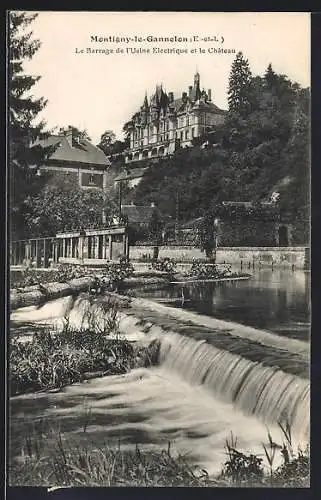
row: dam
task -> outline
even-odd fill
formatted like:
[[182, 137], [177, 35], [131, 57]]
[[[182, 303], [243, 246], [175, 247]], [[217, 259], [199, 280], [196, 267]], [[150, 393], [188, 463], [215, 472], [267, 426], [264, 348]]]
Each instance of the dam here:
[[[186, 300], [185, 308], [168, 300], [170, 294], [178, 301], [179, 292], [154, 290], [131, 299], [130, 307], [119, 312], [119, 334], [134, 342], [148, 343], [156, 338], [161, 342], [157, 366], [135, 369], [126, 374], [99, 378], [65, 387], [58, 392], [17, 396], [11, 399], [12, 434], [15, 448], [19, 449], [19, 430], [27, 424], [33, 426], [35, 421], [44, 420], [59, 425], [60, 430], [77, 441], [90, 411], [86, 433], [95, 442], [121, 443], [123, 449], [132, 449], [137, 443], [145, 449], [159, 449], [170, 443], [179, 453], [184, 453], [211, 473], [218, 473], [225, 458], [224, 444], [230, 433], [237, 437], [241, 450], [262, 454], [262, 442], [266, 444], [268, 428], [276, 442], [283, 444], [278, 422], [290, 422], [294, 443], [303, 445], [309, 441], [310, 386], [309, 379], [309, 365], [310, 349], [306, 330], [298, 327], [294, 336], [288, 335], [294, 323], [308, 327], [309, 316], [303, 317], [304, 306], [291, 308], [287, 321], [274, 320], [275, 331], [256, 327], [243, 322], [231, 321], [218, 317], [213, 314], [202, 314]], [[65, 297], [38, 307], [21, 308], [13, 312], [11, 317], [13, 334], [24, 323], [62, 327], [64, 317], [76, 328], [82, 323], [86, 312], [93, 307], [81, 293], [77, 298]], [[283, 280], [278, 276], [276, 282], [281, 289], [285, 284], [290, 293], [287, 302], [305, 303], [308, 277], [288, 274]], [[98, 325], [103, 317], [103, 312], [98, 303], [94, 310]], [[273, 305], [277, 299], [284, 300], [282, 294], [276, 292], [268, 303]], [[227, 283], [219, 287], [230, 287], [235, 294], [235, 285]], [[262, 310], [267, 319], [272, 313]], [[257, 286], [250, 283], [239, 286], [246, 287]]]

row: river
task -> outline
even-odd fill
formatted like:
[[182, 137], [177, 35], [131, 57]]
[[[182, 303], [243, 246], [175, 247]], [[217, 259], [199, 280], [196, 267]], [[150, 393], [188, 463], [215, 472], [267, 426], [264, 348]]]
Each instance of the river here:
[[210, 316], [251, 326], [257, 328], [271, 331], [276, 334], [307, 341], [310, 335], [310, 273], [298, 270], [294, 271], [281, 269], [262, 269], [253, 271], [252, 279], [238, 281], [183, 284], [173, 285], [159, 289], [140, 290], [139, 295], [154, 299], [175, 307], [183, 307]]
[[[123, 449], [134, 448], [137, 442], [144, 449], [166, 449], [169, 441], [174, 451], [186, 454], [192, 460], [212, 473], [219, 472], [226, 457], [224, 446], [231, 433], [238, 438], [238, 448], [264, 456], [262, 444], [267, 442], [267, 428], [269, 428], [275, 441], [282, 445], [281, 434], [277, 426], [277, 408], [284, 402], [297, 424], [293, 438], [295, 444], [308, 441], [309, 397], [307, 382], [279, 371], [269, 373], [269, 367], [257, 363], [249, 370], [249, 362], [219, 351], [209, 351], [206, 343], [191, 341], [170, 333], [163, 345], [159, 367], [137, 369], [125, 375], [100, 378], [70, 386], [57, 393], [19, 396], [11, 399], [12, 449], [14, 454], [19, 454], [23, 446], [23, 436], [27, 428], [43, 420], [58, 426], [63, 434], [78, 442], [83, 438], [83, 426], [86, 421], [86, 437], [101, 445], [104, 441], [109, 445], [120, 443]], [[303, 272], [260, 270], [250, 281], [202, 284], [196, 287], [176, 286], [156, 291], [149, 290], [143, 295], [209, 315], [269, 330], [275, 334], [286, 336], [289, 343], [293, 337], [307, 342], [309, 337], [309, 276]], [[62, 317], [70, 305], [70, 298], [63, 298], [38, 308], [22, 309], [13, 313], [13, 325], [17, 326], [19, 321], [38, 322], [51, 322]], [[243, 386], [236, 398], [242, 401], [240, 405], [228, 397], [242, 378]], [[205, 362], [210, 366], [211, 352], [216, 356], [215, 366], [205, 372]], [[252, 416], [245, 410], [251, 406], [259, 411]], [[206, 376], [210, 383], [206, 384]]]

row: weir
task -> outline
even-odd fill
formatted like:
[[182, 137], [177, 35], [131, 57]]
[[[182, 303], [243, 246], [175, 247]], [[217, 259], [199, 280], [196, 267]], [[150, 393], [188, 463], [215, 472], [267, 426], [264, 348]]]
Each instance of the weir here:
[[[225, 402], [230, 403], [247, 415], [254, 415], [266, 424], [289, 423], [297, 437], [307, 440], [309, 433], [309, 411], [310, 391], [307, 343], [274, 336], [266, 332], [224, 321], [207, 318], [197, 315], [191, 330], [191, 313], [181, 310], [179, 311], [147, 300], [133, 299], [129, 308], [123, 310], [119, 313], [119, 332], [126, 337], [147, 342], [157, 338], [160, 342], [159, 364], [165, 369], [179, 375], [184, 380], [194, 385], [204, 386], [214, 396]], [[69, 315], [70, 324], [77, 327], [89, 312], [94, 314], [97, 326], [101, 325], [105, 314], [102, 307], [97, 304], [93, 306], [85, 298], [79, 297]], [[205, 329], [203, 324], [207, 319], [211, 319], [211, 328]], [[142, 312], [142, 303], [148, 308]], [[245, 342], [247, 331], [250, 338]], [[166, 317], [167, 310], [172, 317]], [[239, 325], [238, 337], [235, 331]], [[200, 339], [201, 334], [206, 338]], [[160, 317], [159, 310], [163, 313]]]
[[[148, 300], [132, 299], [129, 304], [123, 297], [124, 306], [118, 313], [119, 333], [130, 340], [149, 343], [156, 338], [160, 343], [159, 357], [158, 361], [161, 369], [176, 376], [195, 387], [202, 387], [216, 399], [232, 405], [246, 415], [254, 416], [266, 425], [274, 425], [288, 422], [291, 426], [296, 439], [306, 441], [309, 437], [309, 408], [310, 394], [309, 371], [309, 344], [305, 342], [276, 336], [264, 331], [168, 307]], [[62, 301], [65, 306], [60, 308], [61, 314], [58, 318], [51, 314], [50, 324], [56, 323], [56, 327], [63, 324], [62, 314], [68, 320], [70, 327], [77, 329], [86, 328], [86, 321], [90, 321], [91, 326], [102, 328], [106, 317], [104, 302], [108, 298], [102, 298], [92, 304], [83, 294], [75, 300], [71, 298], [60, 299], [53, 304], [53, 309], [57, 311], [57, 302]], [[21, 309], [12, 314], [12, 318], [15, 322], [30, 320], [41, 322], [50, 317], [50, 302], [41, 308], [25, 311]]]

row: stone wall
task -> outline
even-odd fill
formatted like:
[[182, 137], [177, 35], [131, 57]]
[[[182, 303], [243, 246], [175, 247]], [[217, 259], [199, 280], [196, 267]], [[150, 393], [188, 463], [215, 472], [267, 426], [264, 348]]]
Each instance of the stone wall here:
[[[220, 247], [217, 251], [217, 263], [227, 263], [240, 265], [241, 263], [245, 266], [280, 266], [293, 267], [303, 269], [308, 256], [308, 250], [304, 247]], [[190, 262], [194, 259], [205, 259], [205, 253], [199, 249], [191, 246], [159, 246], [159, 258], [168, 257], [176, 261], [185, 262]], [[151, 259], [153, 255], [153, 246], [143, 245], [141, 246], [131, 246], [129, 255], [131, 260], [136, 261], [147, 261]]]
[[[193, 258], [198, 259], [205, 259], [205, 253], [198, 248], [190, 246], [159, 246], [159, 258], [163, 258], [168, 257], [174, 260], [179, 261], [185, 261], [187, 262], [192, 261]], [[148, 260], [152, 259], [153, 255], [153, 246], [149, 245], [142, 245], [138, 246], [130, 246], [129, 255], [130, 259], [135, 260]]]

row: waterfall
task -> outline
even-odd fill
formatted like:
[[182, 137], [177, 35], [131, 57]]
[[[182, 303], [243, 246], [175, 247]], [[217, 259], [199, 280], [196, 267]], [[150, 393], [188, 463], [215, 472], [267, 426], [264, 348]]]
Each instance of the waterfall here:
[[309, 381], [276, 368], [264, 365], [264, 359], [260, 362], [253, 362], [230, 352], [218, 349], [204, 340], [198, 341], [172, 332], [161, 336], [160, 362], [163, 367], [180, 374], [187, 381], [196, 385], [203, 385], [223, 401], [230, 402], [247, 414], [254, 415], [267, 424], [283, 423], [288, 422], [296, 435], [307, 440], [309, 433]]
[[[182, 335], [170, 329], [166, 332], [158, 323], [148, 321], [127, 312], [118, 312], [120, 330], [126, 338], [137, 340], [158, 338], [161, 344], [159, 358], [159, 362], [163, 368], [176, 373], [184, 380], [195, 385], [202, 385], [216, 397], [233, 405], [247, 415], [253, 415], [268, 425], [288, 422], [297, 437], [304, 440], [308, 439], [309, 433], [309, 419], [310, 387], [309, 380], [283, 370], [278, 366], [271, 366], [270, 355], [267, 348], [265, 353], [264, 345], [259, 344], [261, 354], [260, 361], [253, 361], [244, 356], [244, 347], [240, 348], [240, 353], [231, 352], [218, 345], [216, 346], [204, 339], [199, 340], [187, 335]], [[102, 324], [105, 313], [98, 305], [91, 305], [89, 301], [78, 297], [69, 317], [71, 323], [75, 326], [84, 322], [87, 313], [91, 311], [97, 323]], [[281, 339], [284, 343], [283, 349], [278, 346], [278, 351], [285, 351], [285, 340]], [[238, 337], [234, 337], [234, 341], [238, 343]]]

